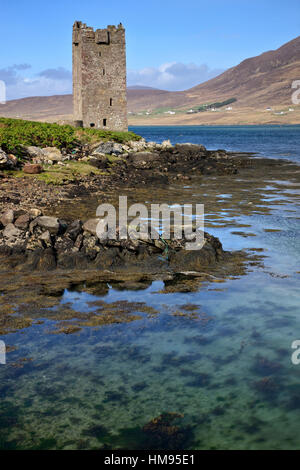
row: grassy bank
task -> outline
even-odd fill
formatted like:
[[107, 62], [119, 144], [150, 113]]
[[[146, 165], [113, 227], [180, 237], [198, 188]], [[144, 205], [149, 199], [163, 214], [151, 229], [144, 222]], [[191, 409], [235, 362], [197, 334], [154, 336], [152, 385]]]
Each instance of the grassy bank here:
[[37, 146], [42, 148], [49, 147], [56, 147], [60, 149], [64, 148], [71, 152], [74, 147], [80, 145], [100, 141], [113, 141], [119, 143], [125, 143], [129, 141], [140, 140], [140, 137], [132, 132], [117, 132], [86, 128], [76, 128], [70, 125], [63, 125], [38, 122], [7, 118], [0, 118], [0, 147], [6, 152], [22, 156], [22, 146]]

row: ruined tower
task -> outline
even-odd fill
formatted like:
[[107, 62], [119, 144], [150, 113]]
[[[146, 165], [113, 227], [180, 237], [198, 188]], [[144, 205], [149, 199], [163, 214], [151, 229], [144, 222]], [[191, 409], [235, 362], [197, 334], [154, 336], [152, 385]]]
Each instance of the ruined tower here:
[[75, 123], [79, 126], [90, 127], [101, 129], [124, 131], [128, 130], [127, 118], [126, 71], [125, 30], [122, 25], [117, 26], [109, 26], [105, 29], [94, 29], [76, 20], [73, 27], [73, 110]]

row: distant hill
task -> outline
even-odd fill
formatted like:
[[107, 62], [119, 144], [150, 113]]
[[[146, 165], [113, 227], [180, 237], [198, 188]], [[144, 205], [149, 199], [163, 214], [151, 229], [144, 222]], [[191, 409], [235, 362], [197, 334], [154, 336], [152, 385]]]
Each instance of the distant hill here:
[[[134, 124], [143, 123], [155, 124], [159, 119], [166, 123], [222, 123], [223, 119], [220, 113], [212, 113], [208, 118], [208, 112], [187, 116], [184, 111], [189, 109], [198, 107], [205, 103], [221, 102], [235, 97], [237, 101], [232, 105], [236, 114], [231, 120], [226, 115], [226, 123], [247, 123], [247, 114], [253, 116], [250, 120], [256, 119], [254, 115], [256, 110], [264, 111], [266, 107], [278, 107], [291, 105], [291, 98], [292, 92], [291, 85], [293, 80], [300, 80], [300, 36], [285, 44], [277, 50], [266, 52], [256, 57], [246, 59], [238, 65], [229, 69], [217, 77], [188, 90], [177, 92], [171, 92], [148, 87], [134, 86], [128, 87], [128, 111], [133, 114], [149, 111], [154, 112], [154, 116], [141, 117], [137, 115], [129, 118]], [[6, 105], [0, 105], [0, 115], [43, 120], [72, 120], [72, 95], [59, 95], [47, 97], [35, 97], [9, 101]], [[157, 110], [162, 110], [168, 108], [184, 113], [177, 116], [171, 116], [163, 115], [163, 110], [159, 118]], [[273, 116], [264, 118], [263, 122], [282, 122], [279, 118]], [[242, 120], [238, 117], [239, 109], [244, 112]], [[290, 113], [289, 118], [297, 114]]]
[[135, 112], [143, 110], [148, 107], [152, 109], [167, 107], [177, 108], [188, 107], [192, 108], [208, 102], [224, 101], [230, 98], [236, 98], [238, 106], [262, 107], [284, 105], [291, 104], [291, 85], [293, 80], [300, 80], [300, 36], [276, 50], [263, 53], [259, 56], [247, 59], [238, 65], [229, 69], [217, 77], [183, 92], [156, 92], [146, 91], [129, 95], [128, 104], [129, 111]]
[[5, 105], [0, 105], [0, 114], [1, 116], [18, 118], [42, 120], [52, 120], [63, 118], [61, 119], [67, 118], [71, 119], [73, 111], [72, 95], [55, 95], [53, 96], [31, 97], [8, 101]]
[[148, 86], [134, 85], [132, 85], [127, 87], [128, 90], [155, 90], [156, 88]]

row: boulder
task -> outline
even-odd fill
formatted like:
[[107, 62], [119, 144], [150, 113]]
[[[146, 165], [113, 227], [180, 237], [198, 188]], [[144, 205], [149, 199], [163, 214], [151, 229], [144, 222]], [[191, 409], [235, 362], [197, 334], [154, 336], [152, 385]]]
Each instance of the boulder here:
[[36, 158], [40, 158], [43, 159], [43, 151], [40, 147], [32, 146], [26, 146], [28, 147], [24, 147], [23, 149], [28, 156], [32, 159]]
[[123, 152], [123, 148], [122, 144], [120, 144], [112, 142], [103, 142], [95, 149], [92, 155], [104, 154], [115, 155], [121, 155]]
[[164, 141], [163, 141], [161, 145], [161, 148], [164, 149], [172, 148], [173, 147], [170, 140], [169, 139]]
[[9, 170], [14, 168], [17, 164], [17, 158], [12, 155], [7, 155], [1, 148], [0, 151], [0, 170]]
[[60, 150], [55, 147], [47, 147], [42, 149], [43, 157], [44, 155], [44, 160], [48, 161], [57, 162], [61, 162], [63, 159], [63, 157]]
[[23, 214], [16, 219], [15, 224], [16, 227], [21, 230], [25, 230], [28, 228], [30, 221], [30, 216], [27, 214]]
[[68, 227], [66, 231], [66, 235], [67, 235], [74, 241], [75, 241], [82, 230], [82, 224], [81, 220], [75, 220], [75, 221], [71, 223]]
[[141, 152], [133, 153], [129, 154], [128, 159], [133, 165], [136, 168], [151, 168], [152, 164], [160, 159], [160, 157], [159, 153], [144, 151], [145, 152]]
[[52, 242], [51, 237], [49, 230], [48, 230], [44, 232], [39, 236], [39, 240], [41, 240], [46, 247], [50, 247], [52, 246]]
[[183, 152], [197, 152], [203, 153], [201, 152], [206, 152], [207, 150], [205, 146], [196, 144], [188, 143], [178, 143], [175, 145], [175, 149], [180, 151]]
[[18, 160], [16, 156], [12, 154], [8, 154], [7, 157], [8, 158], [10, 162], [13, 167], [16, 167], [18, 163]]
[[147, 144], [145, 140], [143, 139], [139, 140], [141, 141], [129, 141], [127, 145], [135, 152], [141, 151], [146, 149], [147, 148]]
[[83, 229], [84, 231], [92, 234], [95, 235], [97, 234], [96, 230], [100, 219], [96, 219], [96, 218], [94, 219], [90, 219], [83, 224]]
[[29, 174], [40, 174], [43, 170], [42, 166], [39, 164], [32, 164], [26, 163], [23, 168], [23, 172]]
[[60, 223], [58, 219], [54, 217], [46, 216], [40, 216], [34, 221], [37, 225], [43, 229], [47, 230], [52, 234], [56, 234], [59, 232], [60, 228]]
[[42, 214], [41, 210], [40, 210], [36, 208], [32, 208], [29, 210], [29, 214], [32, 219], [34, 219], [42, 215]]
[[1, 224], [5, 227], [6, 226], [9, 224], [12, 224], [14, 220], [14, 211], [10, 209], [6, 211], [2, 214], [2, 215], [0, 219]]
[[5, 228], [3, 232], [3, 234], [4, 238], [11, 239], [15, 239], [19, 238], [22, 234], [22, 232], [11, 223], [9, 223]]

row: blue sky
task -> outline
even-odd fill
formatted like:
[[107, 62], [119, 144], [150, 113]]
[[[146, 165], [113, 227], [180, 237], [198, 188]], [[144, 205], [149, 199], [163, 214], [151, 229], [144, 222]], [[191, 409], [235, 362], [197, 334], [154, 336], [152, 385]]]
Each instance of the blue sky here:
[[208, 79], [250, 57], [271, 49], [276, 49], [286, 42], [300, 35], [300, 0], [205, 0], [146, 0], [65, 0], [46, 2], [35, 0], [1, 0], [0, 57], [0, 79], [7, 83], [8, 99], [26, 96], [71, 92], [71, 41], [72, 25], [75, 20], [80, 20], [94, 27], [104, 27], [108, 24], [123, 23], [126, 29], [128, 81], [129, 85], [137, 84], [159, 87], [172, 90], [188, 88]]

